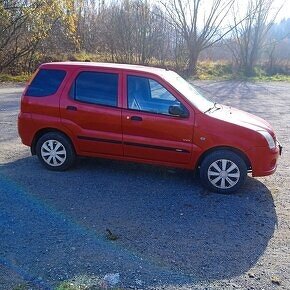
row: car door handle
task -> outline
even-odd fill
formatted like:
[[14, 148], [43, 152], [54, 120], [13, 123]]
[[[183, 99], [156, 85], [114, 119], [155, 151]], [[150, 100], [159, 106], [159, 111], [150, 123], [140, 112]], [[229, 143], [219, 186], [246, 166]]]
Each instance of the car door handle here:
[[77, 107], [73, 106], [68, 106], [67, 105], [66, 110], [74, 111], [77, 111]]
[[130, 120], [131, 119], [133, 121], [142, 121], [143, 120], [142, 117], [138, 116], [131, 116]]

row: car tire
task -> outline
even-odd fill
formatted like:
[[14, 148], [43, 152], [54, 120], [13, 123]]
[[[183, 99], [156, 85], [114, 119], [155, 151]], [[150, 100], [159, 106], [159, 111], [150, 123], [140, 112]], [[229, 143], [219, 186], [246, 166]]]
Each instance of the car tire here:
[[202, 183], [205, 187], [211, 191], [219, 193], [228, 194], [232, 193], [238, 190], [244, 183], [247, 176], [247, 167], [245, 161], [236, 153], [229, 150], [219, 150], [209, 153], [202, 161], [200, 167], [200, 178]]
[[36, 153], [40, 161], [47, 169], [55, 171], [63, 171], [71, 167], [75, 161], [76, 155], [73, 147], [69, 139], [64, 135], [60, 133], [56, 132], [49, 132], [38, 139], [36, 146]]

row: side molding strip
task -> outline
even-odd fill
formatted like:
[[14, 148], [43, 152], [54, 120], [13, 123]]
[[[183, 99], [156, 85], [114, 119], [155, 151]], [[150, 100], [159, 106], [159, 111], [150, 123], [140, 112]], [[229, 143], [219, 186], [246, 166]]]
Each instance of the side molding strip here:
[[150, 148], [160, 150], [172, 151], [180, 153], [190, 153], [190, 151], [184, 149], [168, 147], [162, 146], [145, 144], [129, 142], [124, 142], [124, 143], [121, 141], [108, 139], [98, 138], [82, 136], [78, 136], [77, 138], [81, 140], [91, 141], [96, 142], [100, 142], [118, 144], [122, 144], [130, 146], [135, 146], [139, 147]]

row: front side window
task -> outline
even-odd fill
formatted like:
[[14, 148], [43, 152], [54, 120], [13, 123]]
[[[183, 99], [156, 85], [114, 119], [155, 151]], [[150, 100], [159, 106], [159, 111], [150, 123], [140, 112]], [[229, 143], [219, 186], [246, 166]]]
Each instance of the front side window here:
[[169, 110], [170, 106], [177, 105], [183, 106], [170, 92], [159, 83], [155, 80], [144, 77], [134, 76], [128, 76], [127, 82], [128, 100], [128, 108], [136, 110], [162, 114], [170, 115]]
[[55, 94], [60, 86], [65, 77], [66, 73], [66, 72], [62, 70], [50, 69], [40, 69], [32, 81], [28, 88], [26, 92], [26, 96], [39, 97], [43, 97]]
[[71, 93], [74, 99], [81, 102], [111, 106], [117, 106], [118, 94], [118, 74], [107, 73], [97, 72], [81, 72], [77, 77], [73, 86]]

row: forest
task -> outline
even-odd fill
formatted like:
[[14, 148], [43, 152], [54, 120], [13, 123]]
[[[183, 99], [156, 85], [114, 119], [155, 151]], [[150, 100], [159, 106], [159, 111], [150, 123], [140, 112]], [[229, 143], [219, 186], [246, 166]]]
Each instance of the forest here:
[[188, 77], [208, 75], [219, 76], [252, 77], [261, 74], [266, 76], [281, 75], [290, 75], [290, 19], [284, 19], [278, 22], [277, 17], [283, 7], [274, 6], [275, 0], [164, 0], [157, 1], [135, 0], [0, 0], [0, 74], [18, 75], [23, 74], [30, 74], [43, 62], [72, 60], [129, 63], [171, 68]]

